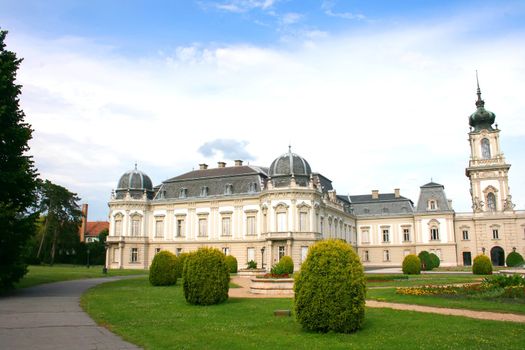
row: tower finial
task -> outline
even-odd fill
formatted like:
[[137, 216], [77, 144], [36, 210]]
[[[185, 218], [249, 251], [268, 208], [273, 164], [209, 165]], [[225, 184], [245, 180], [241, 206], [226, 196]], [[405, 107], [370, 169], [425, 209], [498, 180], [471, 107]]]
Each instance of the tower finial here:
[[135, 160], [134, 169], [137, 170], [137, 163]]
[[291, 153], [291, 145], [290, 143], [288, 147], [289, 149], [289, 153]]
[[484, 102], [481, 98], [481, 92], [479, 84], [478, 72], [476, 69], [476, 73], [477, 91], [477, 98], [478, 96], [476, 103], [476, 107], [484, 107]]

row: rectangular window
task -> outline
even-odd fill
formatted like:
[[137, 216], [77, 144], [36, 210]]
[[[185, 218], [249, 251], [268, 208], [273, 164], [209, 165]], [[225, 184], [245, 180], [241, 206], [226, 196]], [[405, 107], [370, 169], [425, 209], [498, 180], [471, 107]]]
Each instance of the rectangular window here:
[[182, 252], [183, 249], [181, 248], [176, 248], [176, 256], [179, 256]]
[[493, 229], [492, 231], [493, 239], [499, 239], [499, 233], [498, 229]]
[[203, 218], [202, 218], [198, 220], [199, 225], [199, 229], [198, 233], [199, 237], [206, 237], [207, 235], [207, 219]]
[[132, 230], [131, 234], [133, 237], [140, 236], [140, 219], [133, 219], [132, 222]]
[[430, 201], [429, 204], [429, 209], [431, 210], [435, 210], [436, 208], [436, 202], [434, 201]]
[[434, 227], [430, 229], [430, 239], [433, 240], [439, 240], [439, 229], [435, 227]]
[[164, 221], [162, 220], [156, 220], [155, 225], [155, 237], [159, 238], [164, 236]]
[[410, 242], [410, 229], [408, 228], [403, 228], [403, 241], [406, 242]]
[[246, 230], [246, 234], [249, 235], [255, 235], [256, 233], [256, 217], [254, 216], [248, 216], [246, 219], [246, 223], [247, 225]]
[[389, 229], [384, 229], [383, 228], [382, 233], [383, 242], [386, 243], [390, 242], [389, 231]]
[[366, 244], [370, 243], [370, 234], [368, 229], [362, 229], [361, 233], [362, 235], [362, 243]]
[[207, 186], [203, 186], [202, 188], [201, 186], [201, 190], [200, 195], [201, 197], [205, 197], [208, 196], [208, 188]]
[[308, 222], [308, 213], [306, 212], [299, 212], [299, 230], [300, 232], [304, 232], [308, 231], [307, 220]]
[[390, 257], [389, 250], [384, 250], [383, 253], [383, 257], [384, 261], [390, 261]]
[[285, 257], [285, 246], [279, 246], [278, 249], [278, 254], [279, 262], [280, 260], [284, 255]]
[[222, 250], [223, 254], [227, 256], [228, 255], [230, 255], [230, 248], [228, 247], [223, 247]]
[[320, 232], [322, 235], [324, 228], [324, 219], [322, 216], [320, 219]]
[[121, 236], [122, 234], [122, 220], [116, 220], [115, 223], [115, 236]]
[[469, 240], [469, 231], [467, 230], [463, 230], [462, 233], [463, 240]]
[[252, 261], [256, 261], [255, 254], [255, 248], [251, 247], [249, 248], [247, 248], [247, 262]]
[[287, 231], [287, 213], [285, 212], [280, 212], [282, 213], [277, 213], [277, 231], [279, 232], [283, 232]]
[[131, 262], [133, 263], [138, 262], [138, 248], [131, 248]]
[[369, 261], [369, 252], [368, 250], [364, 250], [363, 255], [363, 259], [366, 263], [367, 262]]
[[302, 246], [301, 249], [301, 263], [305, 261], [307, 257], [308, 251], [308, 246]]
[[118, 255], [119, 251], [118, 248], [114, 248], [113, 250], [112, 248], [112, 262], [118, 262]]
[[184, 219], [177, 219], [176, 236], [177, 237], [184, 237], [185, 233], [184, 232]]
[[179, 198], [186, 198], [187, 196], [187, 189], [185, 188], [181, 188], [179, 191]]
[[155, 254], [159, 253], [161, 250], [161, 248], [155, 248]]
[[231, 234], [231, 218], [229, 217], [223, 217], [222, 219], [221, 232], [222, 236], [230, 236]]
[[403, 253], [404, 258], [405, 257], [410, 254], [410, 250], [404, 250]]

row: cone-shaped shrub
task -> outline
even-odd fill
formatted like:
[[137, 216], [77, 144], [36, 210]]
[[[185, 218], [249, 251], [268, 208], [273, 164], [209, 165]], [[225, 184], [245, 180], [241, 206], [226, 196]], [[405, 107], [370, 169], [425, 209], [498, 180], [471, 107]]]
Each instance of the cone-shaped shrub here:
[[154, 286], [165, 286], [172, 285], [176, 284], [177, 277], [176, 273], [177, 257], [172, 253], [168, 251], [161, 251], [155, 255], [149, 270], [149, 279], [150, 283]]
[[225, 260], [225, 255], [217, 249], [211, 248], [201, 248], [196, 251], [188, 255], [184, 264], [183, 275], [183, 288], [185, 297], [188, 303], [199, 305], [206, 305], [217, 304], [223, 302], [228, 299], [229, 281], [229, 270]]
[[177, 256], [176, 273], [177, 278], [182, 278], [182, 274], [184, 265], [186, 258], [189, 254], [190, 253], [181, 253]]
[[414, 254], [408, 254], [404, 259], [402, 265], [402, 270], [404, 274], [420, 274], [421, 268], [421, 262], [418, 256]]
[[421, 262], [421, 270], [424, 271], [428, 271], [433, 269], [433, 265], [432, 262], [429, 252], [425, 251], [421, 251], [418, 255], [419, 258]]
[[228, 266], [230, 274], [231, 273], [237, 273], [238, 269], [238, 264], [237, 260], [234, 256], [230, 255], [227, 255], [225, 258], [226, 263]]
[[440, 266], [440, 261], [439, 257], [435, 254], [434, 253], [430, 253], [429, 255], [432, 263], [432, 269]]
[[521, 265], [524, 263], [524, 259], [521, 254], [520, 254], [517, 252], [513, 252], [509, 253], [506, 259], [506, 265], [509, 267], [513, 267]]
[[360, 329], [364, 320], [365, 306], [365, 280], [363, 267], [357, 255], [349, 244], [339, 240], [324, 240], [318, 242], [310, 247], [308, 255], [295, 279], [294, 289], [295, 293], [295, 313], [298, 321], [306, 329], [321, 332], [331, 331], [345, 333], [353, 332]]
[[487, 256], [483, 255], [479, 255], [474, 258], [472, 269], [473, 273], [473, 274], [480, 275], [491, 275], [492, 273], [493, 267], [491, 261]]

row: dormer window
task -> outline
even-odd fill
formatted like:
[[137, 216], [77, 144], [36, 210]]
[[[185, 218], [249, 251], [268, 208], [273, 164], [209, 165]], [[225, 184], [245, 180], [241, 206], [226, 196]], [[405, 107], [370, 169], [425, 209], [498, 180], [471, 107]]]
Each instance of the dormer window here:
[[249, 193], [253, 193], [257, 191], [257, 186], [256, 182], [251, 182], [250, 184], [249, 182], [249, 187], [248, 191]]
[[180, 188], [179, 193], [179, 198], [186, 198], [187, 196], [187, 188]]
[[204, 187], [201, 187], [200, 195], [201, 197], [205, 197], [208, 196], [208, 187], [206, 186], [202, 186]]
[[434, 199], [432, 199], [428, 201], [428, 210], [436, 210], [438, 209], [437, 205], [437, 201]]
[[233, 185], [231, 184], [226, 184], [224, 192], [225, 195], [229, 195], [233, 194]]
[[364, 208], [363, 212], [365, 213], [363, 214], [369, 214], [370, 212], [369, 208]]

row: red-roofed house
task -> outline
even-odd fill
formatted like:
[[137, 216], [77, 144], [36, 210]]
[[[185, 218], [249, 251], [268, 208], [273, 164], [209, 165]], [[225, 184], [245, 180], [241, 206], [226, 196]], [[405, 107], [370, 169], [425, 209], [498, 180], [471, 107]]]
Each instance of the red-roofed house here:
[[109, 229], [109, 222], [105, 221], [97, 221], [91, 222], [87, 221], [88, 208], [88, 204], [82, 204], [82, 220], [81, 225], [79, 231], [80, 240], [87, 243], [91, 242], [98, 241], [98, 235], [103, 231]]

